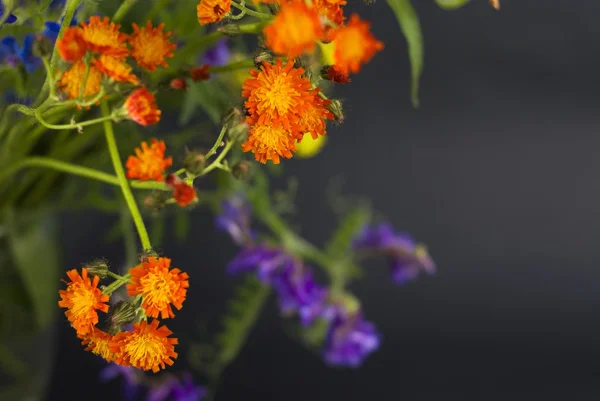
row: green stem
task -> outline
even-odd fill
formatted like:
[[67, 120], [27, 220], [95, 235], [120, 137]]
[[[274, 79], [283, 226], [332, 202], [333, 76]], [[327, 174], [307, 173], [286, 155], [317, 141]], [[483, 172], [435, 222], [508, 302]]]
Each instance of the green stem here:
[[130, 274], [125, 274], [127, 275], [123, 276], [119, 279], [117, 279], [103, 290], [101, 294], [110, 294], [116, 290], [124, 284], [126, 284], [131, 276]]
[[212, 147], [205, 155], [205, 159], [207, 159], [213, 155], [216, 154], [217, 149], [221, 146], [223, 139], [227, 130], [227, 126], [225, 125], [224, 125], [221, 130], [218, 137]]
[[121, 276], [111, 271], [108, 271], [107, 274], [108, 276], [113, 278], [117, 280], [123, 280], [123, 276]]
[[[112, 122], [108, 120], [103, 123], [108, 148], [115, 171], [115, 172], [120, 184], [122, 192], [135, 224], [144, 250], [148, 250], [151, 249], [151, 243], [145, 226], [138, 207], [134, 198], [123, 168], [117, 145], [115, 138]], [[106, 101], [102, 101], [101, 106], [102, 112], [105, 117], [110, 114], [110, 110]]]
[[124, 0], [113, 16], [112, 21], [113, 22], [117, 23], [121, 21], [122, 19], [133, 6], [137, 1], [138, 0]]
[[209, 67], [209, 72], [214, 73], [227, 72], [241, 69], [252, 68], [255, 66], [254, 60], [241, 60], [243, 61], [236, 62], [221, 66], [214, 66]]
[[45, 57], [42, 57], [42, 61], [46, 71], [47, 76], [51, 77], [51, 80], [49, 88], [50, 93], [49, 96], [52, 99], [56, 99], [56, 89], [55, 80], [53, 79], [51, 74], [52, 72], [49, 60]]
[[[34, 113], [37, 120], [44, 126], [49, 129], [55, 130], [74, 129], [78, 129], [83, 127], [92, 125], [111, 120], [112, 120], [116, 117], [111, 113], [110, 115], [101, 117], [94, 119], [72, 124], [51, 124], [45, 121], [42, 115], [41, 108], [37, 108]], [[19, 111], [23, 112], [21, 108]]]
[[221, 165], [221, 161], [225, 158], [227, 154], [231, 149], [235, 143], [234, 141], [229, 141], [225, 146], [224, 148], [214, 161], [208, 166], [204, 169], [201, 175], [205, 175], [209, 173], [211, 171], [217, 168]]
[[232, 0], [231, 5], [234, 7], [248, 15], [253, 16], [257, 18], [264, 19], [271, 19], [273, 16], [269, 14], [254, 11], [244, 6], [233, 1]]

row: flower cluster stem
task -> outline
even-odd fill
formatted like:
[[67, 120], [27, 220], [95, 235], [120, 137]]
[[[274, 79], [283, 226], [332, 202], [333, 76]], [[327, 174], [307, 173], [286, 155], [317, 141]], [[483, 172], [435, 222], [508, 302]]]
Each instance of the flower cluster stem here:
[[124, 0], [113, 16], [112, 21], [116, 23], [120, 22], [137, 1], [138, 0]]
[[245, 14], [251, 16], [262, 19], [271, 19], [273, 16], [269, 14], [258, 12], [250, 9], [241, 4], [239, 4], [232, 0], [231, 5], [241, 11]]
[[[124, 197], [131, 214], [139, 236], [143, 249], [147, 250], [151, 249], [151, 245], [148, 233], [145, 226], [138, 207], [134, 198], [123, 168], [116, 141], [113, 126], [111, 120], [105, 120], [104, 125], [105, 135], [110, 156]], [[111, 114], [108, 105], [106, 101], [101, 101], [101, 107], [103, 116], [107, 117]]]

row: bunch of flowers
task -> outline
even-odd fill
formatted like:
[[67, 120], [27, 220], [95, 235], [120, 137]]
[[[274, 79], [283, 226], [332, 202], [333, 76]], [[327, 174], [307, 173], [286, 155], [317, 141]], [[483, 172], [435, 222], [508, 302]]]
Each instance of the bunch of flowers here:
[[[126, 205], [126, 226], [133, 222], [138, 240], [124, 275], [110, 269], [107, 260], [95, 260], [68, 272], [58, 303], [85, 349], [111, 363], [104, 376], [124, 375], [131, 384], [147, 381], [140, 371], [157, 372], [175, 363], [178, 340], [161, 320], [172, 319], [184, 304], [190, 284], [188, 274], [171, 266], [171, 259], [158, 252], [146, 227], [147, 220], [175, 209], [178, 213], [211, 204], [217, 211], [216, 228], [228, 232], [240, 250], [227, 267], [229, 274], [249, 276], [239, 295], [244, 301], [228, 316], [215, 346], [221, 348], [210, 362], [210, 378], [216, 382], [222, 371], [234, 358], [272, 288], [282, 316], [293, 324], [299, 340], [311, 345], [329, 365], [357, 367], [381, 344], [381, 333], [365, 318], [366, 310], [348, 288], [351, 281], [359, 277], [364, 259], [378, 254], [388, 259], [392, 279], [400, 285], [436, 268], [425, 247], [386, 223], [374, 223], [369, 207], [357, 206], [346, 212], [330, 243], [322, 250], [293, 231], [281, 210], [290, 205], [274, 196], [268, 185], [269, 172], [285, 159], [314, 153], [306, 148], [321, 149], [329, 125], [345, 121], [342, 102], [331, 94], [333, 85], [345, 84], [385, 47], [372, 33], [370, 23], [347, 11], [346, 0], [209, 0], [124, 1], [46, 0], [34, 1], [0, 0], [0, 25], [5, 35], [0, 41], [0, 65], [11, 78], [0, 81], [4, 96], [0, 126], [0, 183], [1, 209], [63, 207], [78, 203], [117, 213]], [[408, 0], [387, 0], [401, 24], [411, 50], [413, 101], [417, 105], [416, 89], [421, 68], [422, 46], [418, 20]], [[160, 386], [151, 385], [155, 399], [199, 399], [206, 391], [170, 374]], [[174, 112], [181, 110], [181, 124], [193, 126], [162, 136], [163, 130], [175, 127]], [[118, 187], [118, 198], [110, 199], [93, 183]], [[218, 127], [214, 132], [194, 123], [207, 115]], [[258, 45], [249, 52], [242, 36], [258, 37]], [[56, 172], [88, 180], [56, 181]], [[128, 295], [116, 303], [114, 292], [123, 287]], [[194, 141], [209, 137], [207, 146], [196, 147]]]

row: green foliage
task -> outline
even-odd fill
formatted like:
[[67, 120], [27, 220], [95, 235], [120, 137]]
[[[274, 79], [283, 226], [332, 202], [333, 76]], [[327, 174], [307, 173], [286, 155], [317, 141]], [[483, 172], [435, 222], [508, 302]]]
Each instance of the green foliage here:
[[423, 67], [424, 50], [423, 49], [423, 38], [420, 23], [417, 15], [409, 0], [387, 0], [387, 2], [392, 9], [400, 25], [400, 27], [407, 41], [412, 73], [411, 92], [411, 98], [414, 107], [419, 107], [419, 82]]
[[237, 355], [244, 343], [246, 338], [251, 330], [268, 296], [270, 289], [261, 283], [253, 276], [248, 276], [245, 282], [238, 287], [225, 315], [223, 321], [223, 330], [217, 335], [216, 340], [219, 349], [217, 361], [222, 367], [229, 364]]
[[447, 10], [452, 10], [460, 8], [466, 5], [471, 1], [469, 0], [435, 0], [436, 4], [440, 7]]

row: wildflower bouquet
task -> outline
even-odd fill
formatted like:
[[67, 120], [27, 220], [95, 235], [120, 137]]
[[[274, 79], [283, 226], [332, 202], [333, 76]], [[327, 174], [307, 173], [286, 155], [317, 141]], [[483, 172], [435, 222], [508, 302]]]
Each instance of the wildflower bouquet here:
[[[380, 336], [347, 286], [360, 275], [363, 259], [381, 254], [388, 259], [392, 278], [400, 284], [436, 269], [425, 247], [386, 223], [375, 223], [370, 206], [360, 201], [342, 209], [344, 216], [325, 248], [316, 247], [292, 230], [282, 211], [289, 207], [289, 199], [273, 196], [268, 177], [280, 173], [280, 164], [297, 154], [306, 158], [322, 147], [328, 125], [344, 122], [343, 104], [334, 97], [333, 85], [345, 83], [385, 47], [359, 15], [346, 12], [346, 0], [6, 0], [0, 3], [2, 117], [0, 121], [0, 284], [1, 369], [26, 382], [18, 356], [10, 355], [11, 341], [29, 339], [46, 329], [56, 312], [56, 291], [66, 318], [85, 350], [104, 358], [109, 365], [107, 378], [119, 372], [138, 384], [143, 371], [158, 372], [175, 363], [179, 354], [177, 335], [167, 328], [203, 274], [153, 246], [163, 234], [163, 216], [207, 206], [216, 212], [216, 229], [228, 233], [240, 251], [222, 271], [246, 277], [210, 349], [194, 363], [212, 385], [238, 352], [271, 291], [283, 316], [293, 324], [297, 339], [320, 353], [326, 364], [356, 367], [380, 345]], [[51, 215], [76, 208], [91, 208], [122, 216], [117, 231], [128, 245], [127, 266], [123, 273], [107, 260], [91, 258], [82, 268], [68, 270], [59, 290], [61, 268], [58, 263], [56, 236]], [[412, 70], [412, 100], [416, 106], [423, 53], [418, 19], [409, 0], [390, 0], [381, 12], [394, 12], [407, 39]], [[170, 376], [160, 394], [198, 399], [207, 392], [189, 381]], [[443, 8], [458, 8], [468, 0], [435, 0]], [[309, 263], [325, 271], [328, 281], [316, 280]]]

